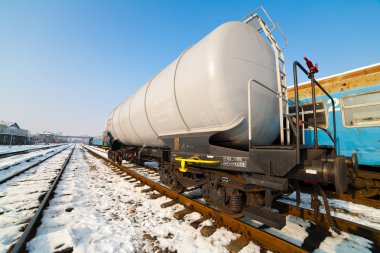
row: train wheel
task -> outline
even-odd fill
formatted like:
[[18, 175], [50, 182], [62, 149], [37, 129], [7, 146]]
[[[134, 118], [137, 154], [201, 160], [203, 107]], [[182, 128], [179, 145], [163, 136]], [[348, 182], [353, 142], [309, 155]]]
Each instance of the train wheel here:
[[160, 176], [160, 180], [163, 184], [167, 185], [170, 189], [177, 193], [181, 193], [185, 191], [186, 188], [180, 183], [174, 177], [171, 171], [162, 168], [159, 170]]
[[171, 189], [172, 190], [177, 193], [182, 193], [184, 192], [186, 188], [176, 180], [172, 180], [172, 182], [169, 186]]
[[115, 161], [115, 152], [113, 151], [109, 151], [108, 154], [108, 158], [112, 160], [114, 163]]
[[116, 155], [116, 159], [115, 159], [117, 164], [121, 165], [122, 163], [122, 159], [123, 161], [122, 154], [121, 156], [118, 152]]

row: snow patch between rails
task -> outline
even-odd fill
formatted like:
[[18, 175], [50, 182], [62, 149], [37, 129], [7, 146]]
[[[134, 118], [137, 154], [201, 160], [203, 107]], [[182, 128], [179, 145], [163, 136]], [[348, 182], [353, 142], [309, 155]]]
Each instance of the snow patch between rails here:
[[331, 228], [330, 230], [333, 236], [331, 237], [327, 237], [320, 245], [319, 249], [315, 250], [314, 253], [335, 252], [353, 253], [357, 252], [364, 253], [369, 253], [373, 251], [371, 249], [373, 242], [370, 241], [364, 238], [343, 232], [339, 235], [335, 233]]
[[287, 222], [286, 226], [279, 230], [272, 228], [270, 228], [264, 229], [268, 232], [274, 235], [290, 242], [298, 246], [301, 246], [306, 238], [307, 238], [308, 234], [306, 231], [307, 228], [310, 227], [310, 222], [294, 216], [286, 216]]
[[30, 251], [41, 252], [55, 252], [74, 247], [74, 241], [72, 240], [72, 236], [68, 230], [64, 229], [63, 229], [51, 233], [40, 236], [38, 236], [33, 239], [35, 243], [31, 245], [29, 249]]

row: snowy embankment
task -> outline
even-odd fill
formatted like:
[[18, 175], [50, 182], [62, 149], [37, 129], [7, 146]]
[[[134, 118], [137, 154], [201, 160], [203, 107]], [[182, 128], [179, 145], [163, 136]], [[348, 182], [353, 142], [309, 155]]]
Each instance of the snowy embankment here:
[[49, 149], [41, 150], [30, 153], [18, 155], [1, 159], [0, 162], [0, 180], [1, 180], [22, 170], [48, 157], [53, 155], [67, 147], [67, 145], [62, 145]]
[[50, 145], [11, 145], [13, 146], [4, 145], [0, 146], [0, 154], [8, 153], [13, 152], [30, 150], [43, 148], [46, 147], [53, 147], [58, 146], [63, 144], [52, 144]]
[[0, 252], [8, 252], [11, 245], [15, 243], [20, 236], [37, 209], [41, 200], [50, 187], [50, 186], [60, 169], [67, 156], [69, 155], [71, 148], [68, 149], [31, 169], [8, 181], [1, 185], [0, 186]]

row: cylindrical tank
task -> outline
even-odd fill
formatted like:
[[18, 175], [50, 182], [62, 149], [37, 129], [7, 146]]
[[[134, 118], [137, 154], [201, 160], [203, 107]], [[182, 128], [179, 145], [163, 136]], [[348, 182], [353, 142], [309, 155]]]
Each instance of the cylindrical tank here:
[[[107, 130], [117, 139], [127, 145], [166, 146], [159, 138], [168, 136], [201, 135], [212, 135], [212, 144], [230, 147], [248, 147], [248, 124], [247, 120], [248, 104], [248, 80], [252, 78], [275, 90], [277, 89], [274, 55], [272, 50], [261, 35], [249, 24], [233, 21], [221, 25], [193, 46], [187, 49], [174, 61], [162, 70], [131, 96], [112, 111], [107, 121]], [[275, 95], [262, 88], [253, 86], [251, 97], [252, 105], [252, 128], [254, 139], [254, 143], [264, 145], [272, 143], [279, 133], [278, 110], [278, 101]]]

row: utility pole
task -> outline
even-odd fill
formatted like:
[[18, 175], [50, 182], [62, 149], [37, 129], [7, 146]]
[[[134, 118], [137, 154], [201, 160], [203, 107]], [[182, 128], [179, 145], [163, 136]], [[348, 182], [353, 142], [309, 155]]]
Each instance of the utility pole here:
[[11, 149], [12, 143], [13, 133], [13, 129], [11, 129], [10, 132], [11, 136], [9, 149], [10, 147]]

